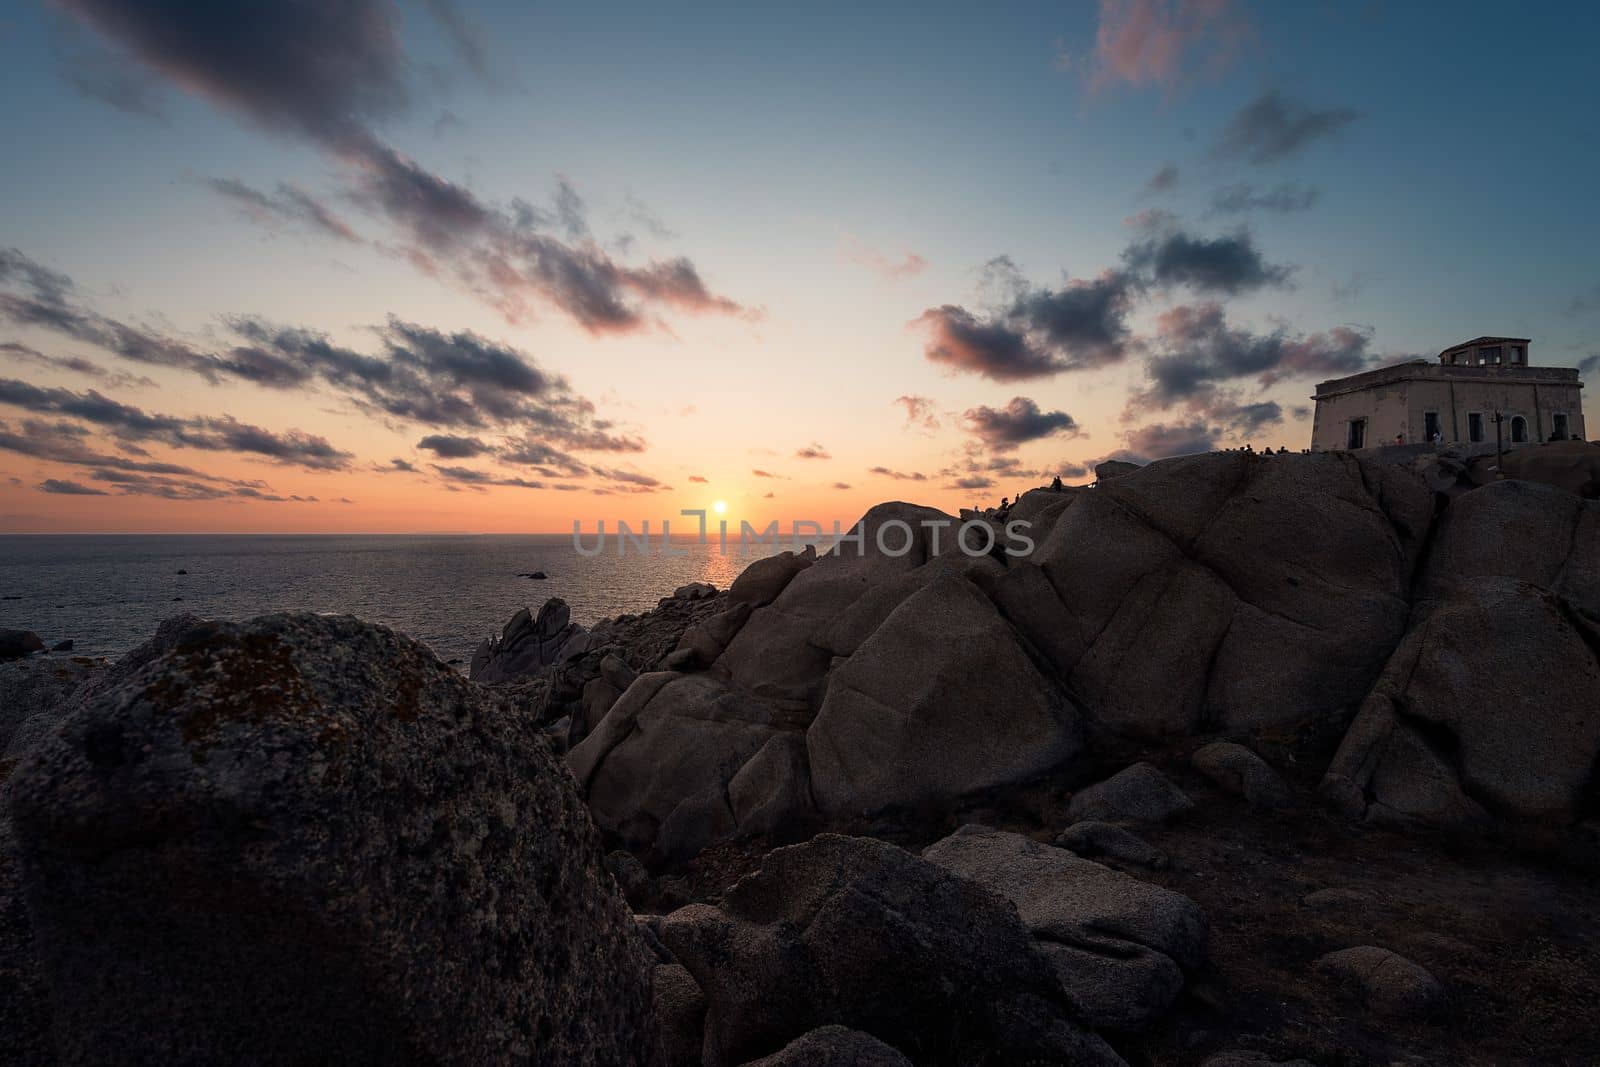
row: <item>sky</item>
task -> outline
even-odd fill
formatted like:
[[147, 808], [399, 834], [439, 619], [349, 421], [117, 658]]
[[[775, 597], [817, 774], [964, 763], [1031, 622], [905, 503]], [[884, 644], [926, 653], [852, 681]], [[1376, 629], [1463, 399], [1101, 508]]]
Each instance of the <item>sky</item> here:
[[1591, 389], [1600, 383], [1599, 105], [1593, 74], [1600, 8], [1588, 3], [1249, 3], [1242, 0], [1085, 0], [1049, 4], [627, 5], [405, 0], [245, 0], [227, 5], [166, 0], [8, 0], [0, 9], [0, 397], [0, 532], [555, 532], [667, 520], [723, 501], [730, 521], [850, 523], [875, 502], [898, 498], [947, 508], [988, 505], [1053, 478], [1084, 483], [1103, 458], [1147, 460], [1222, 447], [1307, 447], [1314, 383], [1487, 335], [1530, 336], [1533, 363], [1581, 368]]

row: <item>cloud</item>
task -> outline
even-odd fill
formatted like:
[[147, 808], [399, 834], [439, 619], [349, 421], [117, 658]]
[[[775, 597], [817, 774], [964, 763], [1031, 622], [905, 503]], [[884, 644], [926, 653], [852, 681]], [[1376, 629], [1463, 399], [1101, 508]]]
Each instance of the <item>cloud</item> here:
[[1581, 376], [1585, 377], [1600, 370], [1600, 351], [1586, 357], [1577, 364], [1577, 369]]
[[494, 450], [475, 437], [470, 437], [436, 434], [426, 436], [417, 442], [416, 448], [432, 451], [438, 458], [450, 459], [474, 458]]
[[410, 462], [402, 458], [397, 457], [390, 460], [388, 467], [378, 469], [393, 472], [420, 473], [419, 469]]
[[1094, 52], [1089, 61], [1088, 86], [1093, 92], [1121, 82], [1134, 86], [1156, 85], [1174, 89], [1193, 64], [1219, 70], [1230, 64], [1253, 34], [1249, 23], [1229, 0], [1101, 0]]
[[149, 413], [91, 390], [80, 394], [64, 388], [42, 388], [14, 379], [0, 379], [0, 402], [24, 409], [35, 415], [54, 414], [78, 418], [103, 426], [124, 441], [156, 440], [174, 447], [258, 455], [283, 463], [319, 470], [343, 470], [354, 456], [333, 446], [324, 438], [294, 430], [280, 434], [227, 417], [181, 417]]
[[688, 477], [688, 482], [695, 484], [709, 484], [709, 479], [698, 475], [693, 475]]
[[809, 446], [798, 449], [795, 453], [796, 458], [811, 460], [827, 460], [832, 458], [830, 453], [820, 444], [813, 442]]
[[1151, 177], [1144, 187], [1141, 195], [1146, 197], [1165, 194], [1171, 192], [1178, 186], [1180, 174], [1178, 166], [1168, 161]]
[[1159, 317], [1155, 353], [1146, 366], [1152, 385], [1137, 397], [1140, 402], [1164, 409], [1226, 382], [1253, 377], [1264, 388], [1286, 378], [1320, 374], [1341, 376], [1369, 367], [1377, 358], [1369, 351], [1370, 333], [1347, 326], [1336, 327], [1324, 333], [1294, 334], [1282, 327], [1264, 335], [1229, 325], [1223, 308], [1214, 303], [1173, 307]]
[[927, 480], [926, 475], [919, 472], [903, 472], [880, 466], [870, 468], [869, 473], [899, 481], [907, 481], [922, 482]]
[[848, 490], [852, 487], [850, 484], [841, 481], [833, 483], [831, 488], [835, 490]]
[[1214, 451], [1220, 434], [1217, 429], [1196, 420], [1186, 423], [1173, 424], [1161, 423], [1151, 424], [1129, 431], [1126, 436], [1127, 451], [1107, 458], [1122, 458], [1141, 463], [1174, 456]]
[[921, 255], [908, 251], [897, 259], [869, 246], [852, 236], [846, 235], [841, 245], [840, 256], [845, 261], [866, 267], [888, 280], [902, 280], [920, 275], [928, 264]]
[[0, 354], [18, 361], [30, 363], [50, 369], [64, 371], [85, 378], [93, 379], [111, 387], [123, 388], [132, 387], [154, 387], [156, 383], [147, 377], [108, 370], [89, 360], [81, 357], [64, 357], [48, 355], [30, 347], [16, 342], [0, 342]]
[[755, 477], [767, 479], [780, 479], [784, 476], [761, 469], [752, 469], [751, 474]]
[[530, 302], [553, 305], [593, 333], [634, 331], [652, 325], [651, 306], [692, 313], [751, 314], [735, 301], [712, 293], [688, 259], [653, 260], [642, 266], [621, 265], [589, 239], [566, 242], [537, 228], [549, 219], [541, 213], [486, 204], [468, 189], [431, 172], [386, 144], [375, 132], [376, 125], [403, 112], [410, 101], [395, 7], [381, 0], [349, 0], [339, 3], [216, 5], [130, 0], [61, 0], [69, 13], [175, 84], [268, 129], [306, 138], [345, 166], [350, 196], [400, 231], [402, 255], [426, 271], [458, 282], [515, 322], [527, 316]]
[[1600, 286], [1596, 286], [1572, 299], [1565, 312], [1570, 316], [1576, 316], [1595, 311], [1600, 311]]
[[1310, 210], [1319, 199], [1320, 193], [1316, 188], [1287, 182], [1268, 190], [1258, 191], [1248, 183], [1237, 183], [1219, 190], [1214, 194], [1207, 215], [1236, 215], [1258, 210], [1283, 214]]
[[905, 411], [905, 429], [915, 428], [927, 434], [938, 430], [941, 424], [937, 408], [933, 400], [929, 398], [915, 395], [902, 395], [893, 402]]
[[977, 374], [1001, 382], [1028, 380], [1067, 371], [1105, 366], [1124, 359], [1129, 335], [1126, 319], [1138, 282], [1127, 273], [1107, 271], [1094, 280], [1071, 280], [1059, 289], [1034, 289], [1023, 284], [1008, 304], [979, 316], [960, 306], [948, 304], [925, 311], [914, 323], [927, 330], [926, 358], [955, 370]]
[[959, 478], [947, 483], [943, 488], [971, 490], [991, 488], [996, 484], [991, 477], [980, 475], [973, 475]]
[[1272, 163], [1294, 156], [1316, 141], [1332, 137], [1363, 116], [1359, 111], [1341, 108], [1315, 110], [1285, 97], [1279, 90], [1269, 90], [1252, 101], [1235, 114], [1223, 131], [1212, 151], [1215, 156], [1244, 160], [1257, 165]]
[[969, 409], [963, 415], [968, 431], [991, 449], [1008, 451], [1028, 442], [1059, 434], [1077, 435], [1080, 429], [1072, 416], [1062, 411], [1043, 412], [1031, 398], [1014, 397], [1003, 410], [980, 405]]
[[45, 479], [34, 488], [40, 491], [53, 494], [70, 495], [106, 496], [110, 494], [105, 491], [86, 486], [72, 480]]
[[477, 25], [466, 18], [452, 0], [424, 0], [424, 5], [450, 39], [453, 46], [465, 65], [480, 78], [488, 80], [488, 68], [485, 47], [480, 29]]
[[362, 239], [325, 205], [297, 187], [280, 181], [272, 195], [254, 188], [236, 179], [226, 178], [203, 179], [203, 184], [235, 205], [246, 217], [264, 225], [282, 222], [303, 226], [325, 236], [348, 242], [358, 242]]
[[1291, 269], [1267, 263], [1246, 230], [1214, 238], [1197, 237], [1175, 229], [1129, 246], [1123, 255], [1130, 269], [1146, 276], [1157, 286], [1185, 285], [1197, 291], [1236, 295], [1265, 287], [1286, 285]]
[[432, 468], [446, 481], [475, 487], [490, 486], [500, 486], [524, 488], [537, 490], [546, 488], [545, 483], [514, 477], [498, 476], [490, 473], [459, 466], [432, 464]]

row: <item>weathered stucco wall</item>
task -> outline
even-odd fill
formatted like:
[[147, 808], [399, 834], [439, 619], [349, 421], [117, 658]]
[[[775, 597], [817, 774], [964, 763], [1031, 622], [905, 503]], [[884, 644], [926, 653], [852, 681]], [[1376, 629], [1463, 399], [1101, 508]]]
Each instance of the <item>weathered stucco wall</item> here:
[[1427, 414], [1436, 412], [1443, 443], [1470, 443], [1471, 413], [1480, 414], [1485, 442], [1494, 441], [1493, 413], [1498, 409], [1506, 418], [1501, 428], [1506, 445], [1513, 444], [1512, 420], [1519, 416], [1526, 420], [1528, 444], [1549, 439], [1556, 426], [1556, 414], [1566, 414], [1568, 435], [1588, 439], [1581, 404], [1581, 388], [1575, 372], [1543, 367], [1533, 373], [1471, 371], [1468, 377], [1446, 368], [1422, 366], [1410, 371], [1394, 368], [1320, 385], [1313, 424], [1313, 450], [1340, 450], [1346, 448], [1351, 420], [1366, 418], [1365, 448], [1391, 445], [1399, 434], [1405, 443], [1426, 443]]

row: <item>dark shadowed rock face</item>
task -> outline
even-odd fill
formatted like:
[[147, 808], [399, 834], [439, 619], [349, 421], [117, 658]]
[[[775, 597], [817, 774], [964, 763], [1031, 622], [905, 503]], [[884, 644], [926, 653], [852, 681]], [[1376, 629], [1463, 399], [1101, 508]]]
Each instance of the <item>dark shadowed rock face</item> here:
[[58, 1052], [66, 1062], [502, 1062], [644, 1063], [654, 1042], [649, 980], [633, 922], [604, 867], [596, 835], [570, 780], [528, 722], [455, 674], [414, 641], [349, 618], [294, 615], [188, 628], [171, 649], [81, 707], [15, 771], [13, 801], [21, 869], [52, 998]]
[[563, 645], [583, 631], [581, 626], [571, 623], [569, 606], [561, 598], [552, 598], [543, 603], [536, 617], [524, 608], [507, 623], [498, 639], [485, 639], [473, 655], [470, 666], [470, 678], [483, 684], [506, 682], [527, 676], [555, 663]]
[[1363, 704], [1330, 766], [1322, 788], [1350, 813], [1377, 821], [1469, 827], [1497, 819], [1571, 823], [1582, 811], [1600, 753], [1600, 505], [1548, 487], [1510, 481], [1482, 487], [1457, 499], [1446, 512], [1419, 580], [1411, 627]]
[[981, 886], [893, 846], [868, 839], [822, 834], [807, 843], [768, 853], [760, 869], [729, 890], [720, 908], [693, 904], [663, 918], [661, 938], [705, 990], [708, 1005], [704, 1049], [708, 1067], [725, 1067], [773, 1053], [817, 1027], [834, 1024], [871, 1034], [919, 1064], [1120, 1063], [1099, 1038], [1078, 1029], [1015, 906]]
[[0, 660], [18, 659], [46, 649], [43, 641], [34, 632], [12, 629], [0, 629]]
[[1014, 903], [1079, 1019], [1097, 1027], [1129, 1028], [1141, 1025], [1168, 1010], [1184, 984], [1184, 972], [1195, 969], [1204, 959], [1208, 924], [1202, 912], [1189, 898], [1020, 835], [968, 825], [924, 850], [923, 858], [989, 888]]

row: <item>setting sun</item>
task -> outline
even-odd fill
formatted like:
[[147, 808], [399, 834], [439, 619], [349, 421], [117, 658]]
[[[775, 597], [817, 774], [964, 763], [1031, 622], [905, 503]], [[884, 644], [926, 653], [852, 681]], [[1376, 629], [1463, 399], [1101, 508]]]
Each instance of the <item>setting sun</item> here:
[[728, 508], [724, 500], [716, 500], [713, 505], [713, 509], [715, 513], [720, 515], [725, 513]]

